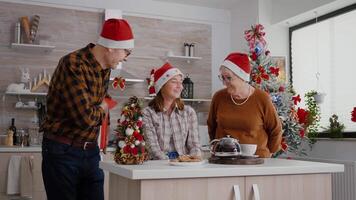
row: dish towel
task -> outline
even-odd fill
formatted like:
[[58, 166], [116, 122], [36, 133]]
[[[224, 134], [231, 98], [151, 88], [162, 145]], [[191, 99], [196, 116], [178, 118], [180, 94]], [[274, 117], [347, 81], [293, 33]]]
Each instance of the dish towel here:
[[20, 195], [21, 197], [25, 197], [31, 199], [33, 195], [33, 183], [34, 163], [34, 157], [32, 156], [23, 156], [21, 160], [20, 175]]
[[10, 159], [8, 167], [7, 187], [7, 194], [10, 195], [19, 194], [20, 192], [20, 170], [21, 160], [22, 156], [14, 155], [15, 156], [11, 156]]

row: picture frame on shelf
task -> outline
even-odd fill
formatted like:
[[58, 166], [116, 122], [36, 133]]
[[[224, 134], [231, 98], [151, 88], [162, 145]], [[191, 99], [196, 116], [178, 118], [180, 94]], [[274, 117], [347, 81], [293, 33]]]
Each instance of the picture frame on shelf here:
[[279, 74], [278, 79], [283, 82], [286, 83], [288, 79], [287, 78], [287, 61], [286, 56], [271, 56], [272, 62], [276, 64], [276, 65], [279, 69]]

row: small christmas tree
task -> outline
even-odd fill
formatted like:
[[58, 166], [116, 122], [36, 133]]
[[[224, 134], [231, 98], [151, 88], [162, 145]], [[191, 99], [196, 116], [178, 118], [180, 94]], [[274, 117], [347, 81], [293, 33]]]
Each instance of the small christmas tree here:
[[118, 164], [141, 164], [148, 159], [148, 155], [146, 149], [144, 138], [144, 133], [142, 127], [143, 124], [142, 119], [142, 114], [141, 107], [142, 103], [135, 96], [130, 98], [128, 102], [124, 106], [121, 113], [121, 117], [118, 121], [118, 125], [116, 131], [117, 141], [117, 148], [115, 152], [114, 159]]
[[296, 105], [301, 101], [300, 96], [295, 94], [292, 88], [278, 78], [279, 74], [279, 69], [270, 56], [270, 52], [267, 48], [267, 44], [264, 38], [265, 35], [264, 28], [261, 24], [256, 24], [258, 25], [252, 26], [250, 30], [245, 31], [245, 39], [247, 40], [249, 48], [249, 53], [252, 69], [250, 83], [256, 87], [261, 89], [270, 94], [273, 103], [281, 120], [283, 129], [283, 136], [282, 145], [283, 151], [277, 153], [273, 156], [277, 156], [287, 151], [295, 153], [297, 155], [305, 155], [305, 149], [301, 148], [302, 141], [305, 140], [310, 143], [309, 137], [305, 137], [308, 124], [306, 119], [309, 112], [301, 108], [297, 108]]

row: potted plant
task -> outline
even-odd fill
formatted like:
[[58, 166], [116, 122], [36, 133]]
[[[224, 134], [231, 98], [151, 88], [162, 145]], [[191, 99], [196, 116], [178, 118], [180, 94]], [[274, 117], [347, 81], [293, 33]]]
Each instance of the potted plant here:
[[345, 128], [344, 124], [340, 123], [338, 120], [338, 116], [335, 114], [333, 114], [329, 119], [329, 127], [325, 129], [326, 136], [330, 137], [331, 138], [342, 138], [343, 136], [343, 134], [342, 133]]
[[317, 93], [317, 92], [313, 90], [311, 91], [306, 93], [305, 96], [305, 105], [306, 103], [308, 113], [307, 118], [307, 123], [306, 127], [307, 133], [309, 138], [313, 138], [318, 136], [318, 130], [320, 126], [319, 121], [320, 123], [320, 109], [318, 104], [315, 98], [315, 96]]

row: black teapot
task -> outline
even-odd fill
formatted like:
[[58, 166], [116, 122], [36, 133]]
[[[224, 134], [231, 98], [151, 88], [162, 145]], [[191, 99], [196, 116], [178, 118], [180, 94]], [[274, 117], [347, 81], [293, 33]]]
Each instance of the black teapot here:
[[228, 136], [219, 139], [215, 139], [210, 142], [210, 151], [213, 156], [220, 157], [235, 157], [241, 155], [241, 147], [238, 140], [234, 138], [230, 137], [230, 135], [226, 135]]

